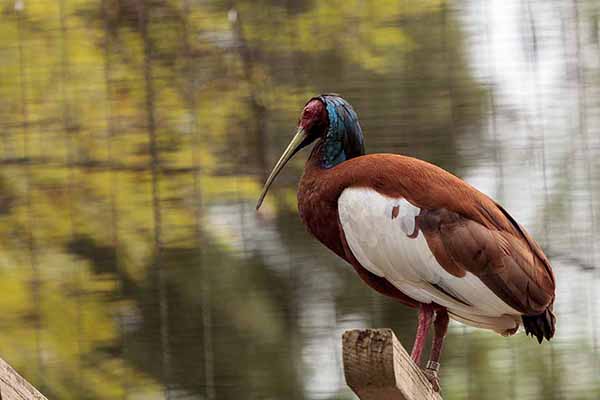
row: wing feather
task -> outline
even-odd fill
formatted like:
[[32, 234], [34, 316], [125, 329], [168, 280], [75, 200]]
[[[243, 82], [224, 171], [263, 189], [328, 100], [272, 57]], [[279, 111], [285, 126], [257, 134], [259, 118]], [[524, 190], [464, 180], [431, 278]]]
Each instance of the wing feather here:
[[[402, 198], [392, 198], [367, 188], [347, 188], [338, 199], [338, 208], [341, 227], [354, 257], [368, 270], [386, 279], [406, 295], [423, 303], [434, 302], [446, 307], [456, 315], [478, 326], [490, 327], [501, 332], [515, 328], [518, 324], [515, 319], [521, 314], [505, 302], [485, 285], [482, 280], [466, 268], [462, 259], [468, 255], [468, 251], [459, 251], [451, 233], [457, 230], [461, 232], [470, 247], [478, 246], [474, 234], [455, 217], [451, 225], [440, 225], [445, 216], [431, 213], [431, 219], [427, 218], [428, 213]], [[430, 231], [418, 231], [424, 226], [433, 227], [436, 220], [438, 230], [446, 230], [447, 234], [431, 237], [431, 241], [445, 252], [440, 257], [453, 264], [451, 269], [440, 264], [438, 254], [434, 254], [429, 243]], [[448, 245], [456, 251], [445, 251]]]
[[442, 243], [444, 245], [436, 247], [438, 261], [443, 265], [450, 263], [449, 269], [462, 268], [475, 275], [498, 296], [510, 306], [524, 314], [538, 314], [544, 311], [553, 300], [553, 277], [547, 274], [542, 262], [532, 251], [527, 242], [509, 232], [490, 229], [477, 222], [445, 209], [429, 211], [419, 218], [419, 224], [429, 241]]
[[[474, 315], [459, 310], [466, 303], [477, 309], [477, 315], [493, 316], [504, 310], [509, 315], [517, 314], [527, 316], [523, 321], [527, 329], [539, 338], [541, 334], [547, 338], [554, 332], [554, 317], [552, 310], [555, 294], [555, 279], [549, 262], [539, 245], [504, 209], [487, 196], [455, 176], [432, 164], [405, 156], [386, 154], [373, 154], [350, 159], [332, 169], [321, 169], [317, 161], [310, 164], [303, 180], [303, 196], [313, 198], [312, 192], [318, 188], [319, 198], [310, 204], [314, 207], [337, 205], [342, 242], [347, 241], [345, 252], [351, 254], [350, 259], [418, 301], [431, 301], [435, 298], [456, 307], [455, 315], [466, 320], [475, 321]], [[312, 230], [321, 233], [320, 220], [315, 219]], [[334, 240], [325, 235], [317, 235], [335, 248]], [[545, 317], [546, 324], [543, 329], [538, 326], [538, 316]], [[416, 221], [409, 216], [418, 209]]]

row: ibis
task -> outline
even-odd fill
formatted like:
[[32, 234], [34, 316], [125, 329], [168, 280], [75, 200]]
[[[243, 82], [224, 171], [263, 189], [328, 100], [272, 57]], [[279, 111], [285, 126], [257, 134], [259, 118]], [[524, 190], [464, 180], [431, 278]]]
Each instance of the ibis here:
[[430, 357], [423, 370], [435, 389], [439, 390], [440, 357], [450, 318], [464, 324], [493, 331], [506, 336], [515, 334], [521, 326], [540, 343], [554, 337], [556, 320], [553, 310], [555, 295], [555, 279], [550, 263], [541, 248], [522, 226], [497, 202], [454, 175], [428, 162], [396, 154], [365, 154], [363, 135], [356, 113], [351, 105], [338, 95], [326, 94], [309, 99], [302, 111], [296, 133], [269, 175], [257, 204], [259, 209], [273, 181], [287, 163], [301, 149], [315, 142], [306, 164], [297, 193], [299, 215], [309, 232], [329, 249], [352, 266], [361, 279], [373, 289], [418, 310], [416, 336], [410, 357], [419, 366], [429, 330], [433, 324], [433, 335]]

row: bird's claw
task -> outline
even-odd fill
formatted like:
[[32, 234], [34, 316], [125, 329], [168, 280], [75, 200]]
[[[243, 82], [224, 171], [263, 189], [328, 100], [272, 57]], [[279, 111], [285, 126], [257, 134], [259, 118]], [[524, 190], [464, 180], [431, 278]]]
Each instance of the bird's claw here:
[[441, 391], [441, 387], [438, 373], [439, 369], [439, 363], [434, 361], [428, 361], [426, 368], [423, 369], [424, 374], [432, 385], [434, 391], [439, 392]]
[[437, 371], [429, 369], [424, 369], [423, 371], [425, 375], [431, 384], [433, 388], [436, 392], [440, 392], [441, 388], [439, 378]]

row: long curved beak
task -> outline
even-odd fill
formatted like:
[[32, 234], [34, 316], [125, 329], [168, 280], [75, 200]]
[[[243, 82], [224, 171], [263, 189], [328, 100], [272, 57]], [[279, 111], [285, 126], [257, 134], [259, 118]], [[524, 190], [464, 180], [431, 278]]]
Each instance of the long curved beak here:
[[301, 127], [299, 127], [296, 133], [276, 164], [266, 181], [257, 203], [256, 210], [258, 210], [262, 204], [269, 188], [277, 176], [286, 164], [293, 156], [297, 151], [304, 147], [307, 136], [305, 130]]

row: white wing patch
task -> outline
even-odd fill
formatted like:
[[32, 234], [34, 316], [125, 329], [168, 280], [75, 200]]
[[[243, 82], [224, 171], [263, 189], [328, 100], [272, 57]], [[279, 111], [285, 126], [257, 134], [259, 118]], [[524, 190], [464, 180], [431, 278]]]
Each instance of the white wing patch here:
[[516, 328], [520, 320], [520, 313], [505, 303], [486, 286], [473, 274], [469, 272], [462, 278], [449, 274], [437, 261], [432, 253], [422, 232], [417, 232], [415, 218], [422, 211], [405, 199], [389, 198], [369, 188], [348, 188], [343, 191], [338, 201], [339, 218], [348, 244], [353, 254], [363, 267], [372, 273], [387, 280], [406, 295], [422, 303], [434, 302], [447, 308], [451, 315], [455, 319], [467, 324], [503, 332]]

